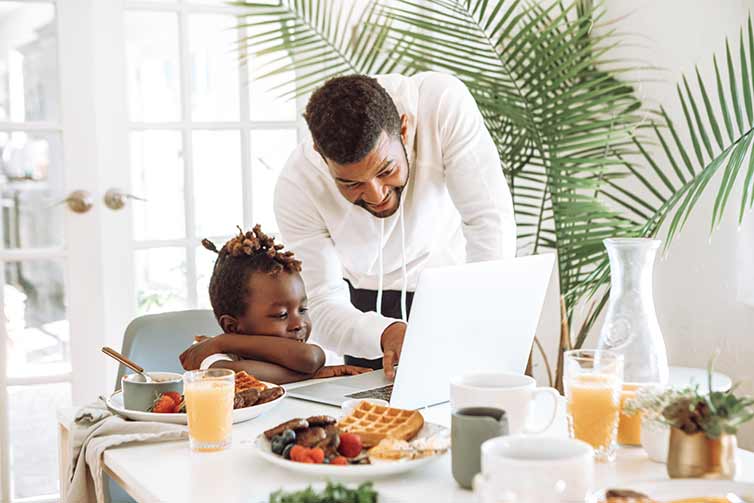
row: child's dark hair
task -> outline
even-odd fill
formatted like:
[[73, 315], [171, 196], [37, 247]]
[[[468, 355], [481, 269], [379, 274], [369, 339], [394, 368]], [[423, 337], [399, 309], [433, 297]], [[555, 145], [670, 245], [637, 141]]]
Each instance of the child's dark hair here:
[[243, 315], [250, 292], [247, 290], [248, 280], [251, 274], [257, 272], [276, 275], [282, 271], [293, 272], [301, 272], [301, 262], [295, 258], [292, 251], [283, 251], [284, 245], [274, 243], [274, 237], [266, 235], [261, 229], [261, 225], [256, 225], [253, 230], [245, 232], [239, 227], [239, 234], [226, 242], [219, 251], [213, 243], [207, 239], [202, 239], [202, 244], [205, 248], [218, 254], [209, 285], [209, 295], [214, 314], [218, 320], [224, 314], [239, 317]]

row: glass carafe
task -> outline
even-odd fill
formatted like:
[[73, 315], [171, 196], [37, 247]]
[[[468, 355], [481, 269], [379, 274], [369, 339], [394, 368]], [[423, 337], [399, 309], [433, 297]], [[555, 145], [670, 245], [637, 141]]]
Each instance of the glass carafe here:
[[667, 383], [669, 371], [666, 348], [656, 315], [653, 297], [653, 272], [655, 257], [661, 240], [642, 238], [615, 238], [603, 240], [609, 256], [611, 273], [611, 287], [608, 308], [598, 345], [598, 349], [610, 349], [623, 355], [625, 363], [624, 374], [624, 381], [634, 383]]

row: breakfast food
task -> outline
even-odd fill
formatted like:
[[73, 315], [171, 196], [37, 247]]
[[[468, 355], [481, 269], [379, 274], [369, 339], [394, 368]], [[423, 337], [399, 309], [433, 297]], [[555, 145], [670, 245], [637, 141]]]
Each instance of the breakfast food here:
[[[632, 490], [612, 489], [605, 492], [605, 498], [599, 503], [662, 503], [646, 495]], [[685, 499], [668, 501], [663, 503], [728, 503], [731, 501], [727, 498], [719, 497], [696, 497]]]
[[266, 390], [267, 386], [253, 376], [244, 371], [238, 371], [235, 375], [235, 394], [249, 389], [257, 389], [260, 393]]
[[373, 404], [363, 401], [355, 408], [350, 415], [342, 419], [339, 424], [342, 431], [357, 434], [365, 447], [372, 447], [378, 444], [385, 438], [390, 438], [404, 440], [412, 440], [424, 425], [424, 418], [419, 412], [392, 408]]
[[[292, 419], [264, 432], [264, 437], [269, 441], [272, 453], [292, 461], [303, 463], [319, 463], [337, 465], [369, 464], [373, 461], [397, 461], [405, 459], [416, 459], [446, 452], [449, 445], [448, 438], [422, 438], [413, 440], [424, 426], [424, 420], [419, 412], [372, 405], [363, 401], [347, 416], [339, 420], [329, 416], [315, 416]], [[438, 428], [447, 433], [447, 429], [429, 424], [426, 429]], [[370, 449], [372, 442], [376, 442], [378, 446]]]
[[[254, 377], [243, 371], [238, 371], [235, 376], [235, 391], [233, 409], [239, 409], [262, 404], [276, 400], [284, 395], [284, 391], [282, 387], [278, 386], [268, 386]], [[166, 392], [157, 395], [152, 406], [148, 411], [155, 413], [186, 413], [184, 397], [179, 392]]]
[[270, 440], [275, 436], [280, 435], [286, 430], [298, 431], [307, 429], [309, 427], [309, 423], [305, 419], [299, 418], [295, 418], [279, 425], [271, 429], [264, 432], [265, 437]]

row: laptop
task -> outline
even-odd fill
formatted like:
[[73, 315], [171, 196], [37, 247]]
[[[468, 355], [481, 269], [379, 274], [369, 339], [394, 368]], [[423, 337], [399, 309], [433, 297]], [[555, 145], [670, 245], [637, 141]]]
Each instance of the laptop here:
[[382, 370], [359, 375], [326, 380], [290, 389], [288, 395], [295, 398], [338, 406], [350, 398], [381, 398], [389, 401], [392, 407], [414, 409], [446, 402], [449, 398], [449, 382], [451, 377], [469, 371], [483, 369], [524, 373], [541, 313], [555, 258], [554, 253], [510, 259], [425, 269], [419, 277], [399, 364], [394, 383], [387, 379]]

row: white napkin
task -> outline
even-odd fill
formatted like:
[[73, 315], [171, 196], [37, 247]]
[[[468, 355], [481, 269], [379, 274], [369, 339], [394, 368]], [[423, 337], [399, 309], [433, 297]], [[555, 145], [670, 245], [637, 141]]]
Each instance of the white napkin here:
[[77, 411], [71, 433], [71, 471], [69, 475], [71, 483], [65, 496], [64, 502], [75, 503], [105, 502], [105, 493], [103, 485], [103, 453], [107, 448], [134, 442], [153, 442], [181, 440], [188, 438], [187, 426], [154, 422], [128, 421], [110, 412], [101, 398], [96, 402], [84, 407]]

